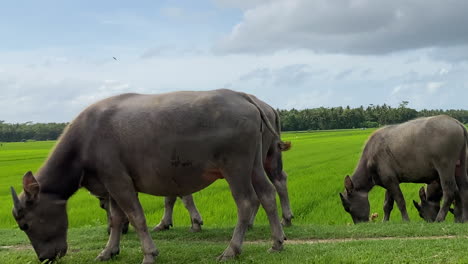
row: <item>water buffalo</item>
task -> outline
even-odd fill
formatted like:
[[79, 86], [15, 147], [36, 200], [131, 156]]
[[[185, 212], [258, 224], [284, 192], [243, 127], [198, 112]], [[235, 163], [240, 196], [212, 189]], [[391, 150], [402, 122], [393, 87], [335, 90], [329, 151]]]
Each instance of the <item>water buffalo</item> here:
[[[182, 196], [181, 199], [185, 207], [188, 211], [191, 219], [191, 232], [197, 232], [201, 230], [201, 225], [203, 225], [203, 221], [200, 214], [197, 209], [194, 202], [191, 194], [187, 196]], [[153, 231], [157, 231], [166, 230], [173, 226], [172, 217], [173, 208], [177, 197], [165, 197], [165, 201], [164, 214], [159, 224], [154, 227]], [[291, 217], [286, 218], [284, 212], [288, 212], [283, 208], [283, 217], [282, 224], [285, 226], [291, 226], [291, 220], [293, 217], [292, 213], [288, 215]], [[256, 213], [258, 210], [258, 205], [251, 219], [248, 226], [252, 228]], [[286, 173], [283, 170], [284, 178], [285, 180], [287, 177]], [[280, 197], [280, 201], [283, 201], [281, 194]], [[281, 203], [283, 206], [283, 202]]]
[[[203, 221], [200, 214], [197, 209], [194, 202], [192, 195], [189, 195], [180, 197], [185, 207], [188, 211], [190, 216], [191, 222], [191, 232], [197, 232], [201, 231], [201, 226], [203, 225]], [[172, 218], [173, 209], [177, 198], [176, 196], [169, 196], [165, 197], [164, 208], [164, 214], [159, 224], [154, 227], [152, 231], [159, 231], [168, 229], [173, 225]]]
[[[400, 182], [429, 183], [435, 180], [440, 180], [443, 191], [443, 204], [436, 217], [435, 221], [443, 221], [453, 200], [455, 199], [457, 187], [460, 193], [460, 198], [462, 202], [463, 220], [468, 216], [467, 203], [467, 191], [468, 185], [466, 181], [466, 145], [468, 140], [467, 131], [461, 123], [450, 117], [442, 115], [432, 117], [416, 119], [402, 124], [389, 126], [380, 129], [373, 133], [366, 144], [357, 167], [352, 177], [346, 176], [344, 180], [345, 190], [340, 196], [344, 209], [351, 214], [354, 223], [368, 221], [370, 207], [367, 193], [376, 185], [386, 188], [386, 203], [384, 207], [392, 205], [395, 200], [404, 220], [409, 220], [403, 195], [399, 186]], [[460, 169], [456, 169], [456, 165], [460, 161]]]
[[440, 202], [443, 196], [442, 189], [438, 181], [434, 181], [427, 185], [427, 193], [423, 186], [419, 190], [419, 196], [421, 200], [420, 204], [413, 200], [413, 203], [417, 210], [421, 218], [422, 218], [428, 222], [434, 222], [440, 209]]
[[[270, 180], [274, 185], [278, 193], [282, 210], [282, 224], [285, 226], [291, 226], [293, 216], [290, 205], [287, 187], [287, 175], [282, 168], [282, 157], [281, 152], [289, 150], [291, 146], [290, 142], [283, 142], [273, 135], [267, 128], [262, 135], [262, 141], [264, 145], [268, 145], [266, 157], [263, 163], [266, 173]], [[181, 197], [183, 203], [189, 213], [191, 221], [191, 231], [197, 232], [201, 230], [201, 225], [203, 225], [203, 221], [200, 214], [197, 209], [191, 195]], [[252, 95], [249, 95], [263, 111], [271, 124], [273, 124], [277, 134], [280, 135], [281, 131], [281, 127], [279, 115], [276, 110], [264, 102]], [[164, 215], [159, 224], [155, 226], [153, 230], [157, 231], [169, 229], [172, 225], [172, 216], [173, 208], [177, 197], [165, 197]], [[250, 221], [249, 227], [253, 226], [254, 219], [259, 206], [259, 201], [257, 203], [255, 212]]]
[[[442, 190], [439, 182], [437, 180], [427, 185], [427, 196], [424, 187], [421, 187], [419, 191], [419, 195], [421, 199], [421, 203], [418, 204], [417, 202], [413, 200], [414, 205], [418, 211], [419, 215], [424, 219], [429, 222], [434, 222], [437, 215], [440, 209], [440, 202], [442, 198]], [[390, 196], [387, 190], [385, 194], [384, 207], [384, 221], [388, 221], [393, 207], [394, 200]], [[453, 213], [453, 208], [448, 209]]]
[[[414, 200], [413, 199], [413, 203], [419, 214], [421, 218], [428, 222], [434, 222], [440, 209], [440, 202], [442, 198], [443, 194], [442, 189], [439, 182], [435, 181], [430, 184], [428, 184], [426, 190], [422, 186], [419, 191], [419, 195], [421, 202], [419, 203]], [[448, 210], [453, 214], [455, 218], [455, 222], [462, 222], [462, 214], [461, 209], [458, 202], [455, 199], [454, 203], [455, 207]]]
[[67, 127], [48, 159], [35, 176], [30, 171], [23, 176], [23, 191], [18, 197], [12, 187], [12, 195], [14, 203], [13, 214], [20, 228], [26, 232], [40, 260], [56, 258], [65, 254], [67, 250], [66, 234], [68, 225], [66, 209], [66, 201], [82, 186], [98, 197], [109, 194], [112, 224], [108, 243], [96, 259], [107, 260], [120, 252], [120, 239], [124, 216], [128, 216], [140, 239], [144, 256], [143, 263], [153, 263], [158, 252], [149, 234], [142, 208], [136, 193], [140, 192], [161, 196], [184, 196], [205, 188], [217, 179], [226, 178], [237, 206], [238, 221], [229, 245], [218, 259], [225, 260], [240, 254], [242, 244], [249, 221], [253, 214], [258, 199], [267, 213], [272, 232], [273, 244], [271, 251], [282, 250], [285, 237], [276, 208], [275, 190], [265, 173], [263, 162], [269, 146], [262, 143], [262, 131], [268, 128], [275, 137], [279, 137], [261, 109], [247, 94], [223, 89], [203, 92], [178, 92], [155, 95], [125, 94], [103, 100], [88, 107]]
[[[191, 231], [196, 232], [201, 231], [201, 225], [203, 225], [203, 221], [199, 212], [194, 203], [192, 195], [187, 195], [180, 197], [184, 205], [188, 211], [191, 219]], [[164, 211], [164, 215], [161, 221], [153, 230], [154, 231], [168, 230], [173, 224], [172, 221], [172, 216], [173, 208], [175, 204], [177, 196], [167, 196], [164, 203], [165, 207]], [[110, 234], [111, 224], [111, 215], [109, 203], [110, 203], [109, 196], [104, 197], [98, 197], [100, 203], [100, 207], [106, 211], [108, 224], [107, 229], [108, 234]], [[126, 234], [128, 232], [128, 228], [129, 222], [127, 217], [125, 217], [122, 232], [122, 234]]]

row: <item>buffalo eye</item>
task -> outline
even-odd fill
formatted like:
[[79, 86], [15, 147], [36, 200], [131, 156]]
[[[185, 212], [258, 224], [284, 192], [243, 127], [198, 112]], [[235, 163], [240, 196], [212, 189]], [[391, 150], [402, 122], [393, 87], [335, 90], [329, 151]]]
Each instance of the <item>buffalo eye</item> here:
[[27, 224], [23, 224], [19, 226], [22, 231], [27, 231], [29, 229], [29, 225]]

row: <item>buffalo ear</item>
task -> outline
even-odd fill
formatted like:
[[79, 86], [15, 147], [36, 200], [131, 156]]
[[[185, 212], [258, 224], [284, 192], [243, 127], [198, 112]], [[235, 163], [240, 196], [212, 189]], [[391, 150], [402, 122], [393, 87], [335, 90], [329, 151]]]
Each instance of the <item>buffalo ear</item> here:
[[419, 191], [419, 196], [421, 200], [421, 202], [428, 200], [426, 198], [426, 193], [424, 187], [421, 187]]
[[39, 184], [33, 175], [31, 171], [28, 171], [23, 177], [23, 189], [26, 195], [27, 199], [27, 201], [32, 201], [36, 200], [38, 196], [40, 191], [40, 187]]
[[421, 206], [414, 200], [413, 199], [413, 203], [417, 210], [420, 211], [421, 210]]
[[347, 193], [352, 193], [353, 189], [354, 191], [354, 186], [352, 181], [350, 177], [348, 176], [350, 175], [347, 175], [344, 180], [345, 190], [346, 188]]

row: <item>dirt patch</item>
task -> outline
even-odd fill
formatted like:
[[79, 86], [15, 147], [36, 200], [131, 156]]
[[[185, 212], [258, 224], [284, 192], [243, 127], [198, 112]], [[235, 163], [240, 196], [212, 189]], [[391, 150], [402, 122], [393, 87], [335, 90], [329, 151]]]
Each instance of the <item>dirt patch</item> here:
[[33, 249], [31, 245], [20, 244], [20, 245], [3, 246], [0, 246], [0, 249], [15, 250], [31, 250]]
[[[19, 245], [14, 245], [4, 246], [0, 246], [0, 249], [9, 250], [19, 251], [26, 250], [33, 250], [32, 246], [31, 245], [21, 244]], [[80, 249], [73, 248], [68, 251], [70, 252], [75, 252], [73, 253], [80, 252]]]
[[[300, 245], [309, 244], [332, 243], [342, 243], [358, 241], [375, 241], [396, 240], [400, 240], [404, 241], [411, 240], [424, 240], [447, 239], [464, 238], [468, 238], [468, 236], [459, 236], [450, 235], [446, 236], [433, 236], [411, 237], [382, 237], [360, 238], [342, 238], [320, 239], [289, 239], [285, 241], [285, 245]], [[13, 250], [19, 251], [24, 250], [31, 250], [33, 249], [31, 245], [19, 244], [21, 245], [1, 246], [0, 245], [0, 249]], [[267, 244], [272, 242], [269, 240], [258, 240], [254, 241], [245, 241], [244, 244]], [[69, 251], [73, 252], [78, 252], [81, 250], [76, 248]]]
[[[443, 239], [466, 238], [468, 237], [464, 236], [456, 236], [450, 235], [448, 236], [433, 236], [411, 237], [383, 237], [361, 238], [343, 238], [321, 239], [289, 239], [285, 241], [285, 244], [289, 244], [293, 245], [298, 244], [308, 244], [331, 243], [341, 243], [359, 241], [373, 241], [396, 240], [424, 240]], [[246, 241], [245, 244], [252, 244], [269, 243], [272, 241], [264, 240], [260, 240], [258, 241]]]

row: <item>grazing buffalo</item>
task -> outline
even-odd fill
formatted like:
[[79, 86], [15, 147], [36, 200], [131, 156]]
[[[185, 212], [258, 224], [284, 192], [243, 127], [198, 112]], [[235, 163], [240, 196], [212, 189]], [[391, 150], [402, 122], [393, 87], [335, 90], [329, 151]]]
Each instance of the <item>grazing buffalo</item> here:
[[[201, 225], [203, 225], [203, 221], [199, 212], [194, 203], [192, 195], [188, 195], [186, 196], [182, 196], [181, 199], [185, 207], [188, 211], [191, 219], [191, 231], [196, 232], [201, 231]], [[153, 231], [168, 230], [173, 225], [172, 220], [173, 207], [174, 207], [177, 197], [165, 197], [165, 204], [164, 213], [163, 217], [158, 225], [154, 227]], [[287, 210], [283, 209], [283, 217], [282, 224], [285, 226], [291, 226], [292, 224], [291, 220], [293, 217], [292, 213], [288, 215], [291, 217], [286, 218], [284, 213]], [[251, 219], [248, 226], [252, 228], [258, 206], [257, 206]], [[282, 196], [279, 194], [281, 204], [284, 206], [284, 200], [282, 200]], [[283, 170], [284, 179], [288, 178], [287, 177], [286, 173]]]
[[[200, 214], [197, 209], [193, 200], [192, 194], [180, 197], [184, 205], [188, 211], [190, 215], [191, 221], [191, 232], [197, 232], [201, 231], [201, 225], [203, 225], [203, 221]], [[177, 196], [166, 196], [165, 199], [165, 206], [164, 215], [161, 221], [152, 231], [157, 231], [166, 230], [173, 226], [172, 220], [172, 216], [173, 208], [176, 202]], [[111, 223], [111, 215], [109, 203], [109, 196], [104, 197], [99, 197], [98, 196], [101, 208], [105, 210], [107, 215], [108, 223], [107, 231], [110, 235]], [[124, 234], [128, 233], [128, 228], [129, 222], [127, 217], [125, 217], [122, 232]]]
[[237, 206], [238, 222], [229, 245], [218, 259], [225, 260], [240, 254], [244, 236], [258, 200], [266, 211], [272, 231], [273, 245], [271, 250], [278, 251], [282, 249], [285, 238], [276, 207], [275, 189], [266, 175], [263, 165], [269, 144], [263, 144], [263, 130], [269, 129], [274, 137], [279, 137], [261, 109], [249, 95], [224, 89], [220, 90], [197, 92], [179, 92], [156, 95], [125, 94], [105, 99], [85, 109], [65, 130], [49, 158], [35, 176], [29, 172], [23, 176], [23, 193], [18, 196], [12, 187], [12, 194], [14, 202], [13, 214], [20, 228], [26, 232], [40, 260], [56, 258], [65, 254], [67, 250], [66, 236], [68, 225], [66, 209], [66, 201], [82, 186], [100, 198], [109, 193], [112, 225], [108, 243], [96, 259], [107, 260], [120, 252], [120, 239], [123, 222], [126, 214], [140, 239], [144, 256], [143, 263], [153, 263], [158, 252], [149, 234], [142, 208], [136, 193], [140, 192], [161, 196], [184, 196], [201, 190], [218, 179], [226, 178]]
[[[282, 157], [281, 152], [289, 150], [291, 146], [289, 142], [283, 142], [273, 135], [270, 130], [266, 129], [263, 133], [262, 143], [270, 147], [264, 149], [267, 152], [262, 155], [266, 157], [263, 164], [268, 177], [275, 187], [279, 196], [280, 202], [282, 209], [282, 224], [285, 226], [291, 226], [293, 216], [290, 205], [287, 187], [287, 175], [282, 168]], [[183, 203], [189, 213], [191, 221], [191, 231], [196, 232], [201, 230], [201, 226], [203, 222], [191, 195], [181, 197]], [[264, 102], [252, 95], [249, 95], [262, 110], [269, 121], [274, 127], [277, 134], [280, 135], [281, 131], [280, 119], [276, 110]], [[173, 225], [172, 218], [173, 207], [176, 201], [177, 197], [165, 197], [164, 215], [160, 222], [153, 230], [158, 231], [169, 229]], [[256, 210], [249, 223], [249, 227], [253, 226], [254, 219], [259, 206], [257, 201]], [[101, 199], [101, 207], [103, 202]]]
[[427, 185], [427, 192], [422, 186], [419, 191], [419, 196], [421, 200], [420, 204], [413, 200], [413, 203], [417, 210], [421, 218], [422, 218], [428, 222], [434, 222], [440, 209], [440, 202], [443, 196], [442, 189], [438, 181], [434, 181]]
[[[191, 232], [197, 232], [201, 231], [201, 225], [203, 225], [203, 221], [200, 214], [197, 209], [194, 202], [192, 195], [189, 195], [180, 197], [185, 207], [188, 211], [191, 219]], [[153, 228], [153, 231], [157, 231], [166, 230], [173, 226], [172, 217], [173, 210], [177, 197], [175, 196], [169, 196], [165, 197], [164, 210], [164, 215], [159, 224]]]
[[[419, 191], [419, 195], [421, 202], [419, 203], [413, 200], [414, 205], [418, 211], [421, 218], [428, 222], [434, 222], [440, 209], [440, 202], [442, 198], [443, 194], [442, 189], [439, 182], [435, 181], [432, 183], [427, 185], [427, 191], [422, 186]], [[452, 214], [454, 214], [455, 222], [462, 222], [462, 212], [458, 202], [455, 199], [454, 203], [455, 207], [449, 209]]]
[[370, 207], [367, 193], [376, 185], [386, 188], [386, 202], [384, 206], [384, 211], [391, 209], [395, 200], [404, 220], [409, 220], [403, 195], [399, 186], [400, 182], [429, 183], [435, 180], [439, 180], [443, 191], [443, 204], [436, 217], [435, 221], [443, 221], [453, 200], [457, 197], [457, 186], [459, 190], [463, 213], [463, 221], [468, 216], [467, 205], [468, 185], [466, 179], [466, 145], [468, 140], [467, 131], [461, 123], [450, 117], [442, 115], [432, 117], [416, 119], [402, 124], [389, 126], [380, 129], [373, 133], [366, 144], [357, 167], [352, 177], [346, 176], [344, 181], [345, 191], [340, 196], [344, 209], [351, 214], [354, 223], [368, 221]]

